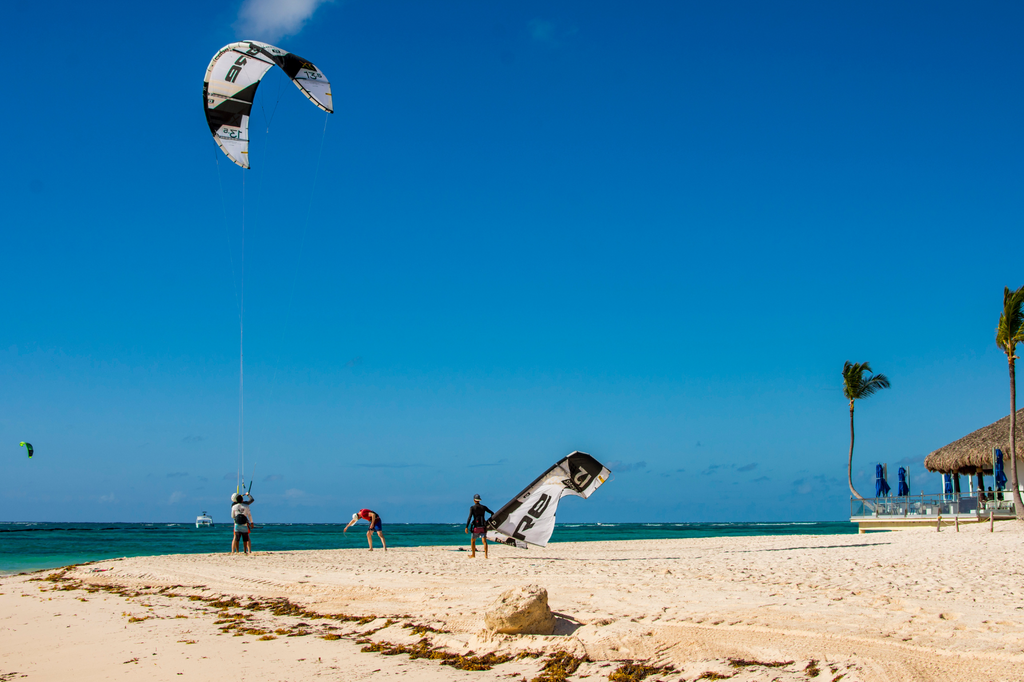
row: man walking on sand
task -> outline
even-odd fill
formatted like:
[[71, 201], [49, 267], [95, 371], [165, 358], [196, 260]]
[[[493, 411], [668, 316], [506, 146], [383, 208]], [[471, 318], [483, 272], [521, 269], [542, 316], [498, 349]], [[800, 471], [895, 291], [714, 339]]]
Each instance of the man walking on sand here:
[[372, 539], [373, 532], [377, 533], [385, 552], [387, 549], [385, 539], [382, 533], [382, 523], [380, 517], [377, 513], [367, 509], [362, 509], [352, 515], [352, 519], [342, 532], [347, 532], [347, 530], [361, 519], [369, 522], [370, 528], [367, 533], [367, 538], [370, 552], [373, 550]]
[[465, 532], [469, 533], [472, 528], [471, 543], [471, 551], [470, 558], [474, 558], [476, 553], [476, 541], [478, 538], [482, 540], [485, 559], [488, 558], [488, 546], [486, 536], [486, 523], [484, 514], [489, 513], [493, 516], [494, 512], [480, 502], [481, 498], [479, 494], [473, 496], [474, 503], [470, 510], [466, 525]]

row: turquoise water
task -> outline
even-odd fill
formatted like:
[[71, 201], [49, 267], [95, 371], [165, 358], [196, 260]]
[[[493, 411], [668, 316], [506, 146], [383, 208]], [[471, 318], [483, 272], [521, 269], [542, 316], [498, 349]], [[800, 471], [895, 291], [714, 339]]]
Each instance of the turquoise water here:
[[[230, 524], [198, 529], [191, 524], [84, 523], [0, 523], [0, 573], [28, 571], [116, 557], [184, 553], [224, 552], [230, 549], [233, 530]], [[557, 524], [551, 542], [563, 542], [767, 535], [825, 535], [857, 533], [857, 525], [847, 522], [822, 522], [818, 523], [685, 523]], [[267, 524], [256, 528], [252, 535], [253, 550], [260, 551], [354, 548], [366, 547], [365, 524], [343, 534], [344, 524]], [[465, 545], [469, 542], [460, 524], [386, 524], [384, 530], [389, 546]]]

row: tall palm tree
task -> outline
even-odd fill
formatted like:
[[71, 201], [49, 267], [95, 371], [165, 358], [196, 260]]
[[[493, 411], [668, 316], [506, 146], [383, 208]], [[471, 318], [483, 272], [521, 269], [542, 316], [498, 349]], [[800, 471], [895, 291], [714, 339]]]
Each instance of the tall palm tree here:
[[996, 344], [1007, 355], [1009, 370], [1011, 407], [1010, 418], [1010, 439], [1011, 481], [1016, 518], [1024, 521], [1024, 506], [1019, 489], [1017, 471], [1015, 418], [1016, 414], [1015, 397], [1015, 346], [1024, 340], [1024, 286], [1014, 291], [1004, 287], [1004, 305], [996, 332]]
[[852, 458], [854, 446], [854, 404], [856, 400], [867, 398], [879, 390], [889, 388], [890, 384], [885, 374], [873, 374], [868, 362], [860, 363], [852, 363], [845, 361], [843, 369], [843, 389], [845, 397], [849, 400], [850, 418], [850, 444], [848, 464], [848, 479], [851, 492], [858, 500], [865, 500], [855, 489], [852, 482]]

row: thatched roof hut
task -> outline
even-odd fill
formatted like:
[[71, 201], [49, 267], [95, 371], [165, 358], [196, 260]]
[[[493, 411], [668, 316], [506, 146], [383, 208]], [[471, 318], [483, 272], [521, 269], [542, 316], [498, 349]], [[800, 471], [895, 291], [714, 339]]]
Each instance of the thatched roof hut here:
[[[993, 448], [998, 448], [1004, 453], [1004, 466], [1009, 477], [1009, 415], [993, 423], [977, 430], [929, 454], [924, 461], [925, 468], [933, 472], [971, 475], [978, 473], [991, 474], [993, 470], [992, 457]], [[1016, 429], [1017, 457], [1019, 461], [1024, 462], [1024, 408], [1016, 413]], [[1024, 471], [1024, 465], [1019, 464], [1018, 468]]]

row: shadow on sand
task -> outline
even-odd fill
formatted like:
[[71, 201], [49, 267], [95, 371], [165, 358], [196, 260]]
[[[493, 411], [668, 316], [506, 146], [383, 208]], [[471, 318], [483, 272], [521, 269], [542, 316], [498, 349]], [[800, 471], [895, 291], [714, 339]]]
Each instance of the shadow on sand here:
[[571, 635], [583, 625], [580, 622], [568, 615], [557, 612], [552, 612], [556, 619], [555, 629], [552, 634], [556, 636], [567, 636]]

